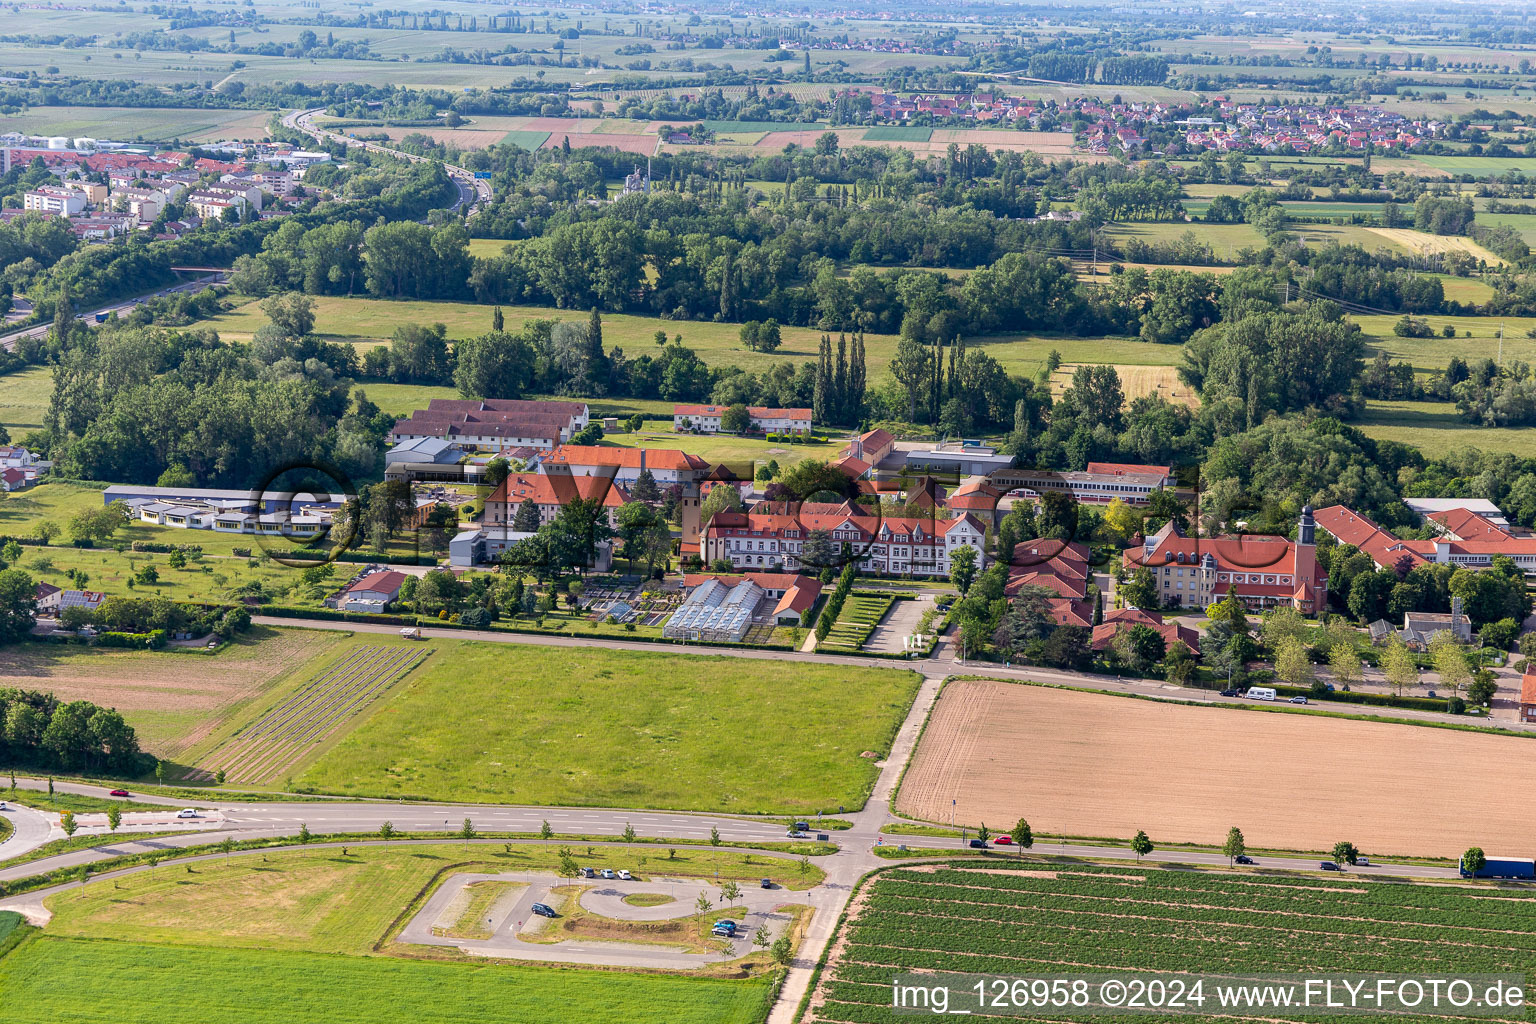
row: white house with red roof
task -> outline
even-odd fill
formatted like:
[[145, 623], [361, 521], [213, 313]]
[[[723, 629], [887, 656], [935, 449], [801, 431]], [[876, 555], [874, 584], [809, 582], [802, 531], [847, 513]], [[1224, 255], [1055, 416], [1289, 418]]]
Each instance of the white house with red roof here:
[[1440, 536], [1427, 540], [1401, 539], [1380, 527], [1367, 516], [1341, 504], [1320, 510], [1317, 514], [1317, 524], [1342, 544], [1352, 545], [1371, 557], [1378, 568], [1409, 569], [1424, 563], [1449, 564], [1474, 570], [1490, 568], [1495, 557], [1508, 556], [1526, 575], [1536, 575], [1536, 537], [1518, 535], [1504, 525], [1470, 509], [1450, 508], [1429, 513], [1425, 519], [1440, 532]]
[[[747, 409], [751, 431], [763, 433], [777, 433], [810, 434], [812, 430], [812, 410], [808, 408], [776, 408], [750, 405]], [[722, 405], [674, 405], [674, 432], [718, 433], [722, 428], [721, 421], [723, 416], [730, 407]]]
[[531, 501], [538, 510], [540, 525], [553, 521], [563, 506], [576, 499], [600, 501], [606, 511], [610, 525], [616, 527], [618, 509], [631, 498], [623, 486], [603, 476], [576, 476], [564, 474], [509, 474], [486, 499], [482, 522], [487, 526], [510, 528], [524, 502]]
[[365, 574], [325, 602], [343, 611], [373, 613], [383, 613], [386, 605], [398, 599], [400, 590], [406, 578], [404, 573], [392, 569]]
[[[864, 572], [881, 575], [949, 576], [951, 554], [962, 545], [976, 550], [978, 568], [985, 565], [983, 522], [968, 514], [945, 520], [916, 517], [884, 517], [849, 503], [822, 505], [760, 502], [751, 512], [717, 513], [703, 529], [702, 553], [706, 561], [727, 560], [737, 567], [800, 569], [807, 538], [814, 532], [824, 533], [835, 552], [847, 545], [849, 556]], [[813, 572], [823, 566], [808, 566]]]

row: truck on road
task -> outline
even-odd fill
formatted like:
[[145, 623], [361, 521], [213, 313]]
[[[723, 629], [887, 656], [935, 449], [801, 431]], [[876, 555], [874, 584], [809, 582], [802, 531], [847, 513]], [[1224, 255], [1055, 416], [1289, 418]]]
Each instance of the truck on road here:
[[1458, 862], [1459, 874], [1465, 878], [1489, 878], [1536, 879], [1536, 860], [1528, 859], [1490, 856], [1486, 858], [1484, 865], [1475, 872], [1468, 871], [1463, 862]]

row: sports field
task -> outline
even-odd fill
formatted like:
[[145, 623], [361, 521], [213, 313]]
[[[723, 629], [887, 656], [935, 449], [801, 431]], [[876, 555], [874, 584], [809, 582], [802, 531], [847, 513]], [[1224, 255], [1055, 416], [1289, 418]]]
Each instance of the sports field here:
[[[1173, 972], [1287, 975], [1298, 978], [1343, 973], [1423, 973], [1427, 970], [1449, 977], [1509, 972], [1523, 976], [1536, 954], [1536, 898], [1532, 894], [1457, 887], [1298, 878], [1272, 879], [1250, 873], [1172, 871], [1138, 867], [1051, 869], [1049, 865], [1012, 870], [1001, 864], [990, 870], [982, 867], [918, 867], [886, 871], [863, 884], [832, 946], [833, 954], [802, 1020], [878, 1024], [913, 1019], [893, 1011], [892, 975], [908, 971], [1025, 976], [1136, 972], [1146, 978]], [[1256, 1019], [1267, 1021], [1305, 1019], [1268, 1008], [1214, 1008], [1215, 990], [1200, 1012], [1180, 1013], [1177, 1020]], [[991, 1012], [1007, 1019], [1074, 1019], [1070, 1013]], [[980, 1012], [975, 1005], [950, 1000], [949, 1013]], [[1118, 1019], [1154, 1020], [1155, 1014]]]
[[[1342, 838], [1355, 843], [1365, 854], [1453, 856], [1476, 844], [1491, 850], [1523, 851], [1532, 844], [1524, 819], [1508, 813], [1503, 794], [1536, 784], [1536, 748], [1528, 738], [1291, 713], [1194, 706], [994, 681], [958, 681], [944, 689], [897, 795], [896, 810], [917, 819], [948, 822], [953, 809], [955, 822], [1005, 827], [1025, 816], [1038, 832], [1127, 838], [1140, 828], [1165, 841], [1219, 844], [1230, 825], [1242, 828], [1250, 846], [1299, 850], [1327, 849]], [[1411, 806], [1405, 800], [1405, 784], [1413, 787]]]
[[915, 692], [918, 677], [910, 671], [625, 651], [441, 641], [437, 653], [353, 732], [294, 780], [305, 791], [370, 796], [446, 798], [482, 802], [794, 813], [862, 806], [878, 771], [864, 752], [884, 754]]

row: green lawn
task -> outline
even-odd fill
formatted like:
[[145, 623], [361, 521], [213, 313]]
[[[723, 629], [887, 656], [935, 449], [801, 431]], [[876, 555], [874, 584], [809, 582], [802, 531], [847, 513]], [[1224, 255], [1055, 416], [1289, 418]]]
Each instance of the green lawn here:
[[362, 725], [295, 778], [305, 791], [374, 796], [417, 796], [491, 802], [793, 813], [863, 805], [877, 772], [863, 751], [885, 751], [915, 692], [918, 676], [907, 671], [586, 648], [554, 648], [444, 641], [435, 655]]
[[258, 1020], [266, 1024], [376, 1024], [400, 1019], [404, 1008], [414, 1024], [475, 1024], [498, 1019], [526, 1024], [561, 1024], [573, 1020], [623, 1020], [640, 1024], [747, 1024], [764, 1018], [768, 980], [739, 981], [495, 964], [464, 964], [253, 949], [198, 948], [124, 941], [95, 941], [36, 935], [0, 962], [0, 1022], [7, 1024], [235, 1024]]
[[1529, 428], [1485, 428], [1466, 423], [1457, 415], [1454, 403], [1402, 401], [1370, 401], [1364, 414], [1356, 423], [1368, 436], [1405, 443], [1419, 448], [1432, 458], [1454, 448], [1471, 446], [1490, 451], [1506, 451], [1524, 458], [1536, 457], [1536, 431]]
[[8, 430], [14, 441], [20, 441], [25, 433], [41, 427], [53, 390], [53, 373], [51, 367], [33, 366], [0, 377], [0, 425]]

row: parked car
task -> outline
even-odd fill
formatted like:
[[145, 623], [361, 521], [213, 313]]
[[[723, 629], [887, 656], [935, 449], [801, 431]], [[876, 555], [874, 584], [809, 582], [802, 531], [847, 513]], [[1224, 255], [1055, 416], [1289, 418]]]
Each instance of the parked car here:
[[1252, 865], [1256, 863], [1252, 858], [1246, 855], [1239, 855], [1235, 857], [1235, 864]]
[[969, 848], [986, 849], [988, 846], [987, 841], [979, 839], [973, 839], [969, 841]]
[[605, 869], [607, 868], [601, 870], [601, 877], [605, 879], [615, 879], [616, 875], [613, 869]]
[[1341, 867], [1336, 863], [1331, 861], [1325, 861], [1320, 863], [1320, 869], [1326, 871], [1342, 871]]
[[593, 878], [597, 877], [597, 873], [594, 868], [584, 867], [580, 869], [581, 873], [581, 877], [588, 878]]
[[807, 839], [812, 838], [811, 834], [805, 830], [792, 830], [786, 833], [786, 838], [793, 839]]
[[539, 916], [550, 918], [554, 918], [558, 916], [554, 909], [548, 905], [543, 903], [535, 902], [531, 908], [532, 912]]
[[178, 812], [177, 817], [180, 819], [199, 818], [199, 811], [192, 808], [185, 808]]
[[127, 797], [130, 795], [129, 791], [122, 789], [113, 789], [109, 795], [113, 797]]
[[1428, 698], [1437, 698], [1438, 696], [1436, 690], [1429, 690], [1427, 694]]
[[633, 879], [630, 871], [626, 870], [621, 870], [616, 873], [619, 880], [629, 881]]
[[737, 930], [737, 925], [733, 920], [723, 919], [714, 923], [712, 930], [713, 935], [726, 937], [734, 937]]
[[995, 838], [994, 842], [998, 845], [1012, 845], [1013, 841], [1010, 835], [1001, 835]]
[[1292, 704], [1304, 705], [1308, 704], [1308, 697], [1299, 695], [1290, 698], [1289, 702]]
[[[759, 886], [763, 889], [774, 889], [774, 883], [769, 878], [762, 878]], [[3, 809], [3, 805], [0, 805], [0, 809]]]

